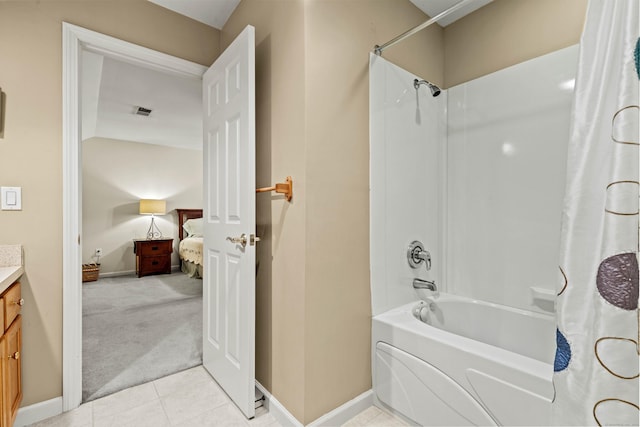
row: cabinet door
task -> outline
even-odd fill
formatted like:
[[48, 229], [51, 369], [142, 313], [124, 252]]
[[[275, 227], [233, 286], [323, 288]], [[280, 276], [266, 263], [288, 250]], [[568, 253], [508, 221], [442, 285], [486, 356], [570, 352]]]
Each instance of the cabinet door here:
[[15, 282], [3, 295], [4, 317], [4, 323], [5, 327], [7, 327], [12, 324], [12, 323], [16, 317], [20, 312], [23, 302], [21, 298], [21, 286], [20, 282]]
[[12, 324], [5, 333], [0, 340], [2, 351], [2, 415], [4, 426], [12, 426], [16, 416], [22, 398], [21, 375], [21, 315], [18, 315]]

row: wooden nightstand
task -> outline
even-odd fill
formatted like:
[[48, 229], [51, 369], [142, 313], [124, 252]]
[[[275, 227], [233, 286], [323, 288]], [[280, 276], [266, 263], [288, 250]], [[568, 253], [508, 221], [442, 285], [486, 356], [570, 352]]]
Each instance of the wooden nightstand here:
[[152, 274], [166, 274], [171, 273], [171, 254], [173, 250], [172, 243], [174, 239], [157, 239], [155, 240], [134, 240], [134, 253], [136, 256], [136, 274], [140, 277]]

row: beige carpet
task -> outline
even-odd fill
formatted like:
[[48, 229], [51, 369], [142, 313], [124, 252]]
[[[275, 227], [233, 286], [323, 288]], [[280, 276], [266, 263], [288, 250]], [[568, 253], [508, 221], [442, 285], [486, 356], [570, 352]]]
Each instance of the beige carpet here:
[[138, 278], [134, 275], [111, 278], [102, 278], [95, 282], [83, 283], [83, 402], [88, 401], [198, 365], [202, 363], [202, 280], [189, 278], [179, 271], [168, 275], [157, 275]]

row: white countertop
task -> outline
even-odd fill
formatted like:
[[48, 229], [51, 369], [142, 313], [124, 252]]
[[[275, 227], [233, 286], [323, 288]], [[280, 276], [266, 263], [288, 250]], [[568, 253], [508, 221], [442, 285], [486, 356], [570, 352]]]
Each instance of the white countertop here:
[[7, 288], [15, 282], [24, 272], [24, 268], [21, 266], [10, 266], [8, 267], [0, 267], [0, 293], [4, 292]]
[[11, 285], [24, 273], [23, 265], [24, 265], [22, 245], [16, 244], [12, 245], [0, 245], [0, 293], [4, 292]]

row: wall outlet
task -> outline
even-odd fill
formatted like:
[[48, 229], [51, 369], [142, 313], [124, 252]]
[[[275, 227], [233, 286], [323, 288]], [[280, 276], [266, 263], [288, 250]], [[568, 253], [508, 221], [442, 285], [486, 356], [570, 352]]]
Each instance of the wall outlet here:
[[96, 248], [95, 251], [95, 256], [101, 256], [103, 255], [102, 248]]

